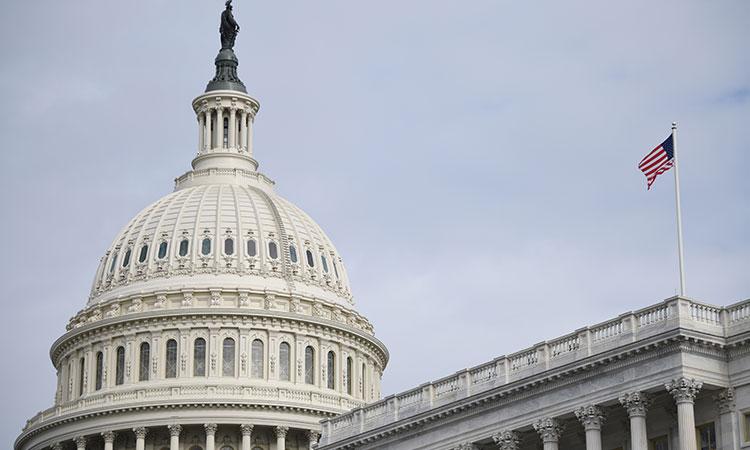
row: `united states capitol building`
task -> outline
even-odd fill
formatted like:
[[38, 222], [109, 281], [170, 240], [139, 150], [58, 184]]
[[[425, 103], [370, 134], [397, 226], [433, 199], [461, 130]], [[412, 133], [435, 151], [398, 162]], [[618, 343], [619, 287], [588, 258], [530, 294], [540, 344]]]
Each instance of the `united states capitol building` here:
[[375, 336], [373, 326], [355, 307], [343, 260], [326, 234], [308, 215], [275, 192], [274, 182], [259, 171], [253, 148], [253, 126], [260, 107], [238, 76], [238, 60], [233, 50], [236, 28], [229, 3], [222, 17], [222, 48], [215, 60], [216, 76], [192, 103], [197, 125], [197, 151], [190, 170], [176, 178], [174, 192], [146, 207], [122, 228], [102, 257], [87, 304], [69, 322], [63, 335], [51, 345], [50, 356], [58, 377], [54, 404], [28, 420], [15, 443], [15, 450], [233, 450], [438, 449], [737, 450], [750, 447], [750, 300], [721, 307], [678, 296], [625, 314], [382, 399], [380, 381], [389, 359], [388, 349]]

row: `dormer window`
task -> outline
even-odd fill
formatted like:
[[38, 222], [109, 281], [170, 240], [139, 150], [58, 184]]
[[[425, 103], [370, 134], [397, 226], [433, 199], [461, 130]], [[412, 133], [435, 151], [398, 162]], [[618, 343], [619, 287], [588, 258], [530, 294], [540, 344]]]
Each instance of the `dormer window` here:
[[321, 259], [322, 267], [324, 272], [328, 274], [329, 270], [326, 257], [324, 256], [326, 255], [321, 255]]
[[290, 245], [289, 247], [289, 251], [290, 257], [291, 262], [296, 263], [298, 262], [298, 257], [296, 248], [294, 245]]
[[148, 244], [144, 244], [141, 248], [139, 255], [138, 261], [139, 263], [143, 263], [146, 261], [148, 254], [149, 247]]
[[272, 241], [268, 243], [269, 258], [274, 259], [274, 260], [278, 258], [278, 247], [276, 243]]
[[168, 248], [168, 244], [165, 240], [164, 242], [161, 242], [158, 249], [157, 258], [161, 260], [165, 258], [167, 254]]
[[132, 249], [128, 248], [124, 256], [122, 263], [122, 267], [125, 268], [129, 266], [131, 255], [131, 250]]
[[115, 266], [116, 268], [117, 253], [114, 253], [111, 260], [109, 271], [110, 274], [114, 272]]
[[204, 238], [202, 241], [201, 248], [201, 252], [203, 256], [205, 256], [210, 255], [211, 251], [211, 239], [209, 238]]
[[257, 244], [255, 240], [250, 238], [247, 242], [247, 254], [249, 257], [253, 257], [257, 256]]
[[189, 248], [189, 241], [188, 239], [184, 239], [180, 242], [179, 249], [179, 253], [178, 251], [179, 256], [183, 257], [187, 256]]
[[230, 256], [234, 254], [234, 240], [231, 238], [226, 238], [224, 242], [224, 254], [228, 256]]
[[312, 268], [315, 264], [313, 263], [315, 262], [314, 259], [312, 252], [310, 250], [306, 250], [306, 257], [308, 266]]

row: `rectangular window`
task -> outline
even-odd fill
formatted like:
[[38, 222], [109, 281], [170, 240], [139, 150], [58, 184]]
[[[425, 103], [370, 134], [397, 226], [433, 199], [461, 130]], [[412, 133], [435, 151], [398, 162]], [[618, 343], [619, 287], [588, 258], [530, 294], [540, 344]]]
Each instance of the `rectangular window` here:
[[649, 450], [669, 450], [669, 443], [668, 436], [659, 436], [661, 437], [654, 438], [649, 441]]
[[717, 450], [716, 437], [714, 423], [707, 424], [696, 427], [696, 432], [697, 446], [698, 450]]
[[743, 441], [746, 442], [750, 442], [750, 411], [748, 411], [743, 413], [743, 422], [742, 426], [744, 433], [744, 437]]

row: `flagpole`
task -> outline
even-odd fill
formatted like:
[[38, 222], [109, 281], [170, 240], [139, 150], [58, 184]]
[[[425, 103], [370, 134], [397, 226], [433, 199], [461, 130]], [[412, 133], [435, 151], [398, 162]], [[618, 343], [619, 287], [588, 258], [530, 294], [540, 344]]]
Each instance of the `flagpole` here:
[[679, 167], [677, 153], [677, 146], [676, 137], [677, 123], [673, 121], [672, 126], [673, 158], [674, 162], [675, 195], [676, 201], [676, 219], [677, 227], [678, 249], [679, 264], [680, 286], [680, 296], [685, 296], [685, 290], [684, 258], [683, 245], [681, 211], [680, 194]]

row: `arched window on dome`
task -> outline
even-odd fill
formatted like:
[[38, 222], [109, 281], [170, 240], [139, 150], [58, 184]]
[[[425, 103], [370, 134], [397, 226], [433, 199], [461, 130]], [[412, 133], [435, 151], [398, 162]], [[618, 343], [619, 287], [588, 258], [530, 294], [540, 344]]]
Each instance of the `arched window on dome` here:
[[201, 252], [203, 256], [207, 256], [211, 254], [211, 249], [212, 245], [211, 238], [207, 237], [206, 237], [202, 240], [201, 247]]
[[324, 273], [328, 273], [329, 271], [329, 270], [326, 257], [324, 256], [326, 255], [321, 255], [321, 260], [322, 266]]
[[228, 256], [232, 256], [234, 253], [234, 239], [232, 238], [226, 238], [224, 241], [224, 254]]
[[143, 244], [140, 250], [138, 261], [139, 263], [143, 263], [146, 261], [148, 254], [149, 247], [148, 244]]
[[307, 251], [306, 249], [306, 257], [308, 266], [312, 268], [315, 264], [314, 257], [312, 251], [308, 249]]
[[336, 261], [335, 263], [335, 259], [332, 260], [332, 265], [334, 270], [334, 274], [335, 274], [337, 280], [340, 279], [338, 271]]
[[175, 378], [177, 375], [177, 341], [173, 339], [169, 339], [166, 343], [166, 350], [165, 373], [165, 378]]
[[257, 256], [257, 244], [255, 240], [256, 239], [249, 239], [248, 238], [246, 247], [247, 256], [249, 257], [253, 257]]
[[130, 262], [131, 255], [132, 251], [130, 248], [128, 248], [125, 253], [122, 263], [122, 267], [125, 268], [129, 266]]
[[234, 339], [230, 338], [225, 338], [223, 342], [222, 351], [222, 375], [224, 376], [231, 377], [235, 376], [235, 343]]
[[291, 350], [290, 345], [286, 342], [281, 342], [279, 349], [279, 379], [282, 381], [291, 381], [291, 373], [290, 369], [291, 361]]
[[251, 378], [263, 378], [264, 372], [264, 346], [263, 342], [259, 339], [255, 339], [252, 343], [251, 352]]
[[315, 372], [315, 350], [310, 346], [305, 347], [305, 384], [314, 384]]
[[206, 342], [204, 338], [196, 338], [194, 342], [193, 367], [193, 376], [206, 376]]
[[269, 257], [274, 260], [278, 258], [278, 247], [276, 243], [272, 241], [271, 240], [268, 244]]
[[347, 357], [346, 364], [346, 391], [348, 395], [353, 395], [353, 361], [351, 357]]
[[146, 381], [149, 379], [150, 357], [150, 344], [147, 342], [142, 342], [140, 346], [139, 363], [139, 381]]
[[179, 256], [183, 257], [187, 256], [189, 249], [189, 240], [186, 238], [182, 240], [181, 241], [179, 245], [179, 253], [178, 251]]
[[116, 267], [117, 255], [118, 257], [117, 253], [114, 253], [112, 256], [109, 271], [110, 274], [114, 273], [115, 267]]
[[115, 379], [115, 384], [120, 385], [124, 384], [125, 355], [125, 350], [123, 346], [119, 346], [116, 350], [116, 356]]
[[298, 261], [298, 257], [296, 248], [294, 245], [290, 245], [289, 247], [290, 259], [292, 263], [297, 263]]
[[84, 357], [82, 357], [79, 361], [79, 370], [78, 391], [78, 395], [79, 397], [83, 395], [84, 391], [84, 385], [86, 366], [86, 362]]
[[102, 388], [103, 380], [103, 354], [101, 351], [96, 353], [96, 362], [95, 385], [95, 390], [99, 390]]
[[360, 381], [359, 385], [360, 389], [360, 395], [362, 399], [365, 399], [366, 387], [366, 364], [362, 363], [361, 367], [360, 376]]
[[166, 258], [168, 249], [168, 243], [165, 241], [160, 243], [157, 254], [157, 259], [162, 260]]
[[327, 355], [327, 387], [330, 389], [335, 389], [335, 380], [336, 376], [335, 365], [335, 354], [333, 351], [329, 351]]

